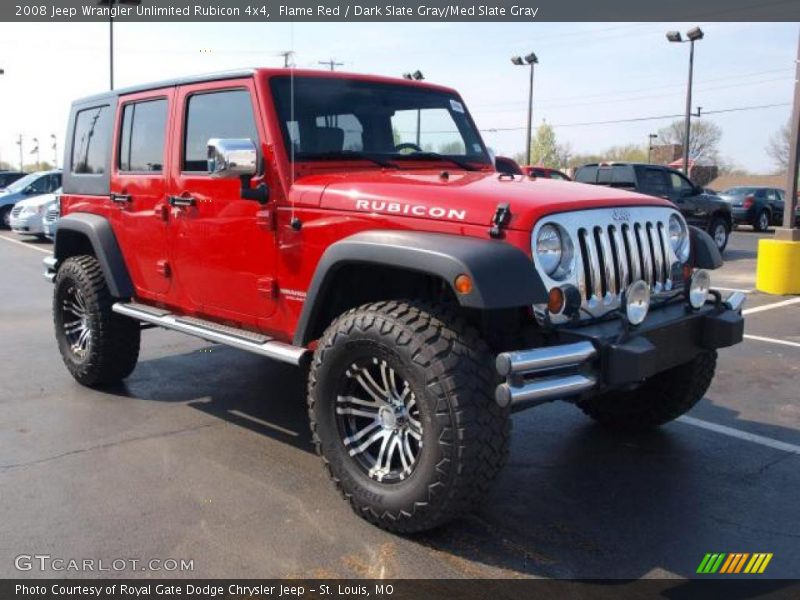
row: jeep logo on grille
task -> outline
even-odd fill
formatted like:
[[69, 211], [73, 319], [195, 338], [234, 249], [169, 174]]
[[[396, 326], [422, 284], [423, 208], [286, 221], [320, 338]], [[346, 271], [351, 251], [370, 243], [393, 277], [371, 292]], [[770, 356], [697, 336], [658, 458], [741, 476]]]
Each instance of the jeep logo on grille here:
[[611, 216], [614, 221], [623, 221], [627, 222], [630, 221], [630, 212], [625, 209], [614, 209]]

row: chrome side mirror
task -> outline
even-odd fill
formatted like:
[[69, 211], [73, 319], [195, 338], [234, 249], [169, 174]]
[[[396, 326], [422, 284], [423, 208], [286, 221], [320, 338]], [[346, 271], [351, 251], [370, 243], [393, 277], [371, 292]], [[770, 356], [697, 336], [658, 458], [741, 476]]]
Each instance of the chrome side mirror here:
[[251, 139], [227, 139], [213, 138], [208, 141], [207, 149], [208, 173], [214, 178], [232, 178], [251, 177], [258, 172], [258, 155], [256, 146]]

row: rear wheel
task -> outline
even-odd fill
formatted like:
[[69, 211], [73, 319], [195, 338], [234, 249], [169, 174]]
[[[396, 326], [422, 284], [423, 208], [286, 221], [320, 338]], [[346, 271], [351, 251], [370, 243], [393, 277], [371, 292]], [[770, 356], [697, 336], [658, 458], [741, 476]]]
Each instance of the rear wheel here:
[[91, 387], [106, 385], [118, 382], [128, 376], [137, 365], [140, 343], [140, 327], [137, 321], [112, 312], [111, 307], [114, 301], [106, 285], [104, 276], [96, 257], [83, 255], [69, 258], [60, 266], [55, 279], [53, 310], [56, 337], [62, 358], [68, 370], [79, 383]]
[[770, 223], [770, 218], [769, 214], [767, 210], [761, 210], [757, 216], [754, 222], [753, 226], [756, 231], [760, 232], [764, 232], [768, 230]]
[[385, 529], [400, 532], [414, 532], [434, 528], [473, 509], [484, 498], [507, 456], [510, 431], [509, 413], [494, 402], [495, 378], [491, 353], [476, 331], [458, 318], [435, 307], [399, 302], [379, 302], [352, 310], [335, 321], [320, 338], [309, 376], [309, 413], [315, 445], [332, 480], [358, 515]]
[[705, 394], [714, 376], [717, 355], [714, 350], [697, 355], [693, 360], [653, 376], [635, 390], [611, 392], [592, 397], [578, 405], [585, 413], [602, 424], [611, 428], [635, 431], [651, 429], [673, 420], [690, 410]]

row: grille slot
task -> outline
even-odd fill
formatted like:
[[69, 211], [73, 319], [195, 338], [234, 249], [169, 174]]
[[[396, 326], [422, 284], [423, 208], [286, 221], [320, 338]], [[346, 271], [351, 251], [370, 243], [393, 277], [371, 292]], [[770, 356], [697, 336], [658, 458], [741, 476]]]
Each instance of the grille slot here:
[[[668, 221], [674, 210], [658, 207], [641, 207], [627, 210], [594, 210], [559, 214], [542, 220], [542, 224], [546, 222], [556, 222], [569, 232], [574, 241], [576, 255], [574, 260], [575, 278], [586, 311], [582, 311], [582, 317], [597, 316], [619, 306], [623, 292], [634, 280], [642, 279], [646, 281], [654, 294], [674, 288], [671, 277], [674, 272], [673, 266], [678, 260], [670, 247], [667, 232]], [[564, 282], [552, 280], [547, 282], [548, 288]]]
[[15, 206], [12, 210], [11, 214], [15, 217], [19, 216], [23, 208]]

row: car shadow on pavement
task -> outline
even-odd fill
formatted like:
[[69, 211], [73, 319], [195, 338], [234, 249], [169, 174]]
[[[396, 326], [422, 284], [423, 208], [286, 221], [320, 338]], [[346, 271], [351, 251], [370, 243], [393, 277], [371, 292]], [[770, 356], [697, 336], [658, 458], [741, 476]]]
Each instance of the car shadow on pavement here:
[[305, 396], [305, 373], [300, 369], [219, 345], [211, 345], [192, 352], [140, 361], [134, 373], [125, 383], [105, 390], [115, 394], [139, 399], [163, 402], [182, 402], [195, 409], [308, 452], [313, 452]]

